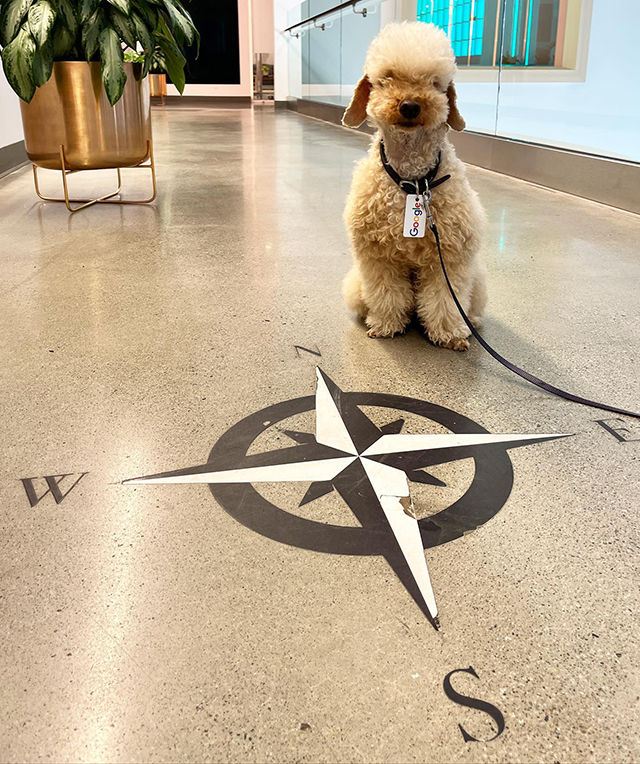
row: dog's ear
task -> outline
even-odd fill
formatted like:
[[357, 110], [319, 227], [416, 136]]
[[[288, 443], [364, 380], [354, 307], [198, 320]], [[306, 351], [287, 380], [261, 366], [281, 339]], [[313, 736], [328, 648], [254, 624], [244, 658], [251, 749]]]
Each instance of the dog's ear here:
[[447, 118], [447, 122], [451, 128], [457, 131], [461, 131], [465, 129], [466, 124], [457, 107], [457, 94], [453, 83], [450, 83], [447, 89], [447, 96], [449, 104], [449, 113]]
[[372, 87], [367, 75], [365, 74], [359, 81], [354, 91], [353, 97], [342, 118], [342, 124], [348, 127], [356, 128], [363, 124], [366, 118], [366, 111], [370, 93]]

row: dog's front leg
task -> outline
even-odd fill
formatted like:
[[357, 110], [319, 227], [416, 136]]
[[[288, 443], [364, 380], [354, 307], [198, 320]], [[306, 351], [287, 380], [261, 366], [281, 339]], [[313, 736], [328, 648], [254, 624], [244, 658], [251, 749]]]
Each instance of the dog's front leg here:
[[[423, 326], [432, 342], [437, 345], [459, 351], [468, 350], [469, 346], [467, 339], [470, 333], [452, 298], [439, 265], [435, 264], [419, 270], [416, 291], [416, 311]], [[468, 312], [471, 299], [471, 283], [468, 264], [464, 263], [448, 269], [449, 278], [463, 309]]]
[[366, 323], [369, 328], [368, 336], [373, 338], [378, 337], [391, 337], [395, 334], [403, 332], [410, 319], [414, 304], [414, 296], [408, 268], [399, 264], [390, 262], [382, 256], [373, 258], [369, 255], [366, 260], [359, 259], [359, 272], [362, 280], [361, 289], [363, 301], [367, 308]]

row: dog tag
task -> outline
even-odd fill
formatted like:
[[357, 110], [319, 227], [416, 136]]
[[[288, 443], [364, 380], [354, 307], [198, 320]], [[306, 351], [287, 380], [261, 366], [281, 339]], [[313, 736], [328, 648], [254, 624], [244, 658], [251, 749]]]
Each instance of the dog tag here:
[[406, 205], [404, 221], [404, 238], [421, 238], [425, 236], [425, 226], [426, 218], [424, 202], [422, 196], [414, 194], [408, 194], [406, 200]]

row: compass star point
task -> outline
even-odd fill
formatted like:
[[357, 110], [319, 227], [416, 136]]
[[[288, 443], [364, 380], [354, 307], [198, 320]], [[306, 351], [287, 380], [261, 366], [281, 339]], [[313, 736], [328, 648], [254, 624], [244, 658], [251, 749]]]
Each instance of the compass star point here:
[[384, 434], [363, 452], [362, 456], [366, 457], [455, 448], [496, 445], [502, 445], [507, 448], [537, 442], [556, 439], [571, 436], [566, 434], [493, 434], [489, 433], [467, 434], [450, 433], [446, 434], [400, 434]]
[[357, 456], [358, 452], [340, 411], [339, 404], [339, 399], [342, 392], [324, 373], [320, 368], [316, 367], [317, 384], [316, 391], [316, 430], [315, 437], [317, 442], [340, 450]]

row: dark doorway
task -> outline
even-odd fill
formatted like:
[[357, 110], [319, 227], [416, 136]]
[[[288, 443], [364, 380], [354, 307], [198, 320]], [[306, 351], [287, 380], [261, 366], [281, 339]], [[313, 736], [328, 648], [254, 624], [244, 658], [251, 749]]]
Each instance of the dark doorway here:
[[240, 84], [240, 69], [238, 7], [237, 0], [192, 0], [184, 5], [192, 16], [195, 24], [199, 31], [202, 39], [199, 57], [195, 58], [195, 46], [191, 48], [188, 54], [188, 66], [186, 70], [186, 82], [192, 84]]

